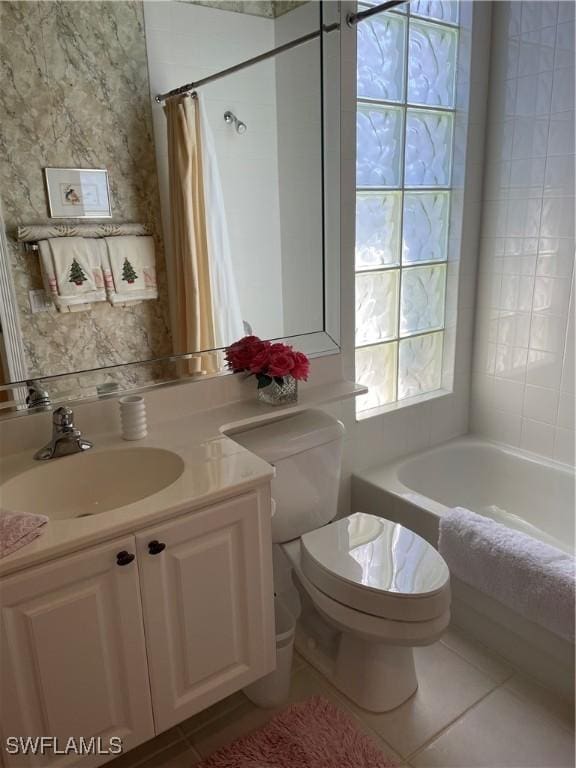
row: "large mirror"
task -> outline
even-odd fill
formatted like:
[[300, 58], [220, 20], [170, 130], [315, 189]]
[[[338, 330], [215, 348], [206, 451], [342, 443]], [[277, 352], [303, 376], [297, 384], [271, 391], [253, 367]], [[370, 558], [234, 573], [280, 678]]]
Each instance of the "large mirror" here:
[[[338, 250], [328, 202], [339, 198], [335, 184], [326, 184], [324, 169], [327, 148], [334, 139], [337, 114], [327, 119], [327, 102], [338, 100], [336, 87], [323, 77], [326, 59], [338, 46], [324, 32], [323, 3], [290, 0], [270, 2], [162, 1], [0, 2], [0, 56], [3, 72], [1, 89], [0, 198], [3, 219], [0, 245], [1, 384], [50, 377], [67, 398], [73, 391], [66, 376], [83, 371], [81, 396], [190, 374], [191, 369], [173, 364], [174, 356], [221, 349], [247, 333], [267, 339], [288, 339], [311, 354], [337, 349]], [[219, 371], [222, 357], [214, 356], [209, 368], [194, 368], [199, 373]], [[192, 82], [199, 85], [167, 98], [166, 93]], [[281, 46], [285, 50], [273, 56], [263, 55]]]

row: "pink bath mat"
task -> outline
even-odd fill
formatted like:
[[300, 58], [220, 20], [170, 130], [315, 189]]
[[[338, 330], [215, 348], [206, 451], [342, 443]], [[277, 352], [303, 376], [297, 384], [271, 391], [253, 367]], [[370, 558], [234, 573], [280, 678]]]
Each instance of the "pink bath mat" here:
[[356, 726], [349, 716], [322, 697], [313, 697], [303, 702], [293, 705], [277, 715], [263, 727], [217, 751], [201, 763], [197, 768], [393, 768], [395, 764], [389, 761]]

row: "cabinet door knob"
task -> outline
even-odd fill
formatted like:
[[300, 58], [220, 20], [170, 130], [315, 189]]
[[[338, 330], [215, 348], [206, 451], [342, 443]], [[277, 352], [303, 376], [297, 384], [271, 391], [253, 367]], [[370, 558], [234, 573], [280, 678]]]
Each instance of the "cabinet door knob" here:
[[162, 552], [166, 548], [166, 544], [157, 540], [151, 540], [148, 545], [149, 553], [152, 555], [156, 555]]
[[135, 559], [135, 555], [124, 550], [118, 553], [116, 559], [118, 566], [124, 566], [129, 564]]

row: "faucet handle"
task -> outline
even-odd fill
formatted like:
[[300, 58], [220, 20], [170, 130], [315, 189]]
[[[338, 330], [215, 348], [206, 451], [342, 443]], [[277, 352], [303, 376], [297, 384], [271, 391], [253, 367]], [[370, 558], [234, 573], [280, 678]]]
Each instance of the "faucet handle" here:
[[74, 427], [73, 422], [74, 417], [73, 410], [64, 406], [62, 406], [54, 410], [53, 415], [53, 425], [61, 429]]

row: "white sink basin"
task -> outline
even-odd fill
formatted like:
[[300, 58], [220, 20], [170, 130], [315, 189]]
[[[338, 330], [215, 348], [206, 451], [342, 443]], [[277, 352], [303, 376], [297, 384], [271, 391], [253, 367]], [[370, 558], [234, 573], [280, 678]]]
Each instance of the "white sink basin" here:
[[119, 450], [83, 453], [48, 461], [14, 477], [0, 486], [0, 504], [5, 510], [43, 514], [54, 520], [75, 518], [99, 513], [127, 505], [147, 497], [167, 487], [177, 480], [184, 471], [184, 462], [178, 455], [167, 450], [152, 448], [129, 448]]

